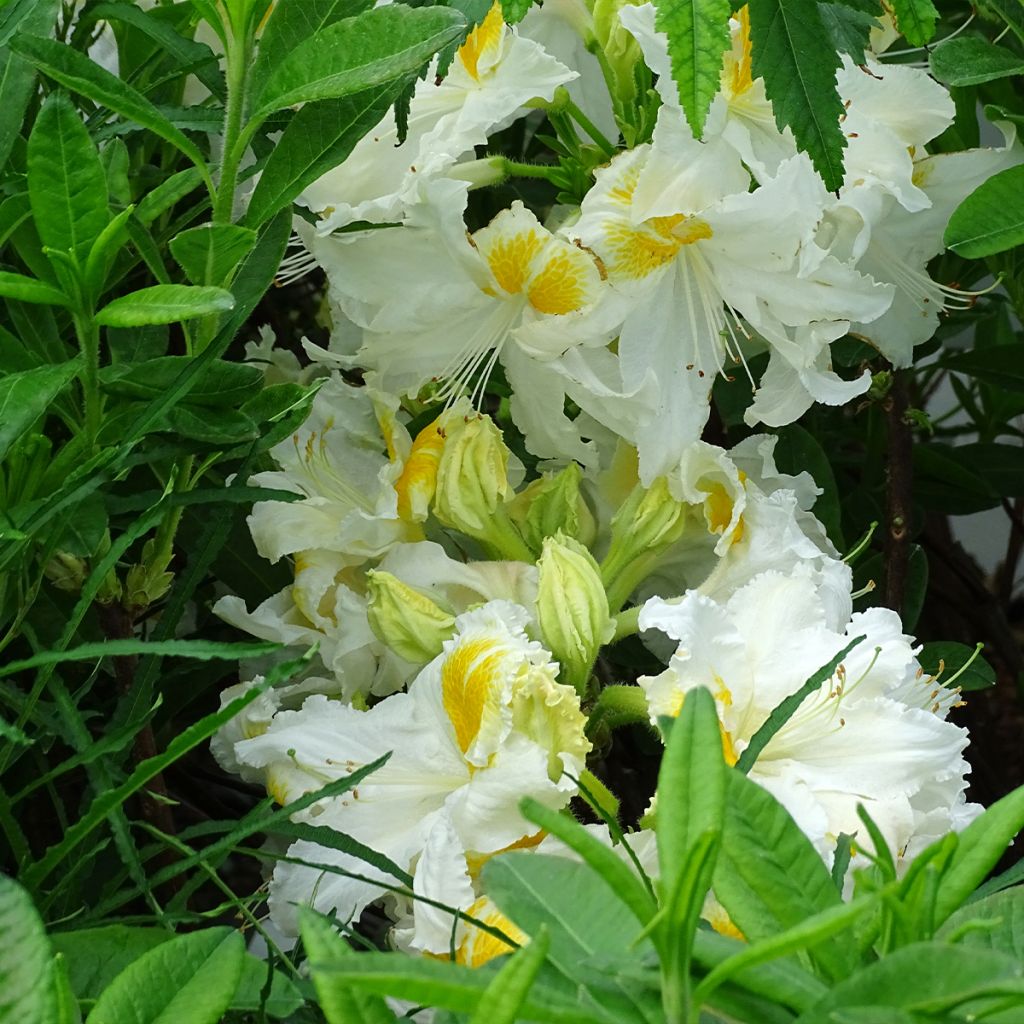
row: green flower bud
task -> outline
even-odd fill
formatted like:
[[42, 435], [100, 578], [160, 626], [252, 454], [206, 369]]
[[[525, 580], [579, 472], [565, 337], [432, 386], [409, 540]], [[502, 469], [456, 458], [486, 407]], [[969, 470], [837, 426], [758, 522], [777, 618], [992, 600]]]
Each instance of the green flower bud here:
[[601, 576], [607, 588], [610, 608], [617, 613], [638, 584], [651, 570], [658, 555], [680, 539], [686, 527], [689, 506], [671, 496], [666, 477], [658, 477], [649, 489], [638, 484], [612, 520], [612, 535], [609, 550], [601, 565]]
[[563, 534], [557, 534], [544, 540], [542, 555], [538, 563], [539, 573], [537, 612], [542, 640], [561, 665], [565, 682], [571, 683], [581, 695], [585, 692], [591, 671], [600, 647], [610, 639], [614, 628], [610, 618], [607, 598], [598, 566], [590, 552], [579, 542]]
[[425, 664], [441, 653], [443, 642], [453, 635], [456, 619], [420, 591], [404, 583], [388, 572], [372, 569], [366, 573], [368, 602], [367, 614], [370, 626], [374, 634], [401, 657], [414, 664]]
[[642, 55], [639, 45], [633, 36], [623, 27], [619, 18], [619, 11], [634, 0], [593, 0], [593, 24], [594, 44], [603, 51], [607, 67], [611, 70], [614, 81], [612, 100], [618, 105], [631, 105], [636, 100], [636, 82], [634, 70]]
[[451, 425], [438, 466], [433, 513], [442, 524], [483, 542], [504, 558], [532, 562], [533, 555], [509, 517], [505, 504], [512, 492], [507, 470], [510, 453], [498, 428], [489, 417], [473, 416]]
[[44, 567], [44, 575], [57, 589], [73, 593], [79, 593], [89, 572], [87, 564], [83, 558], [66, 551], [57, 551]]
[[510, 504], [510, 512], [525, 540], [535, 552], [540, 552], [545, 539], [561, 532], [587, 545], [594, 539], [596, 528], [594, 517], [580, 491], [581, 469], [576, 463], [571, 463], [558, 474], [548, 474], [530, 483]]

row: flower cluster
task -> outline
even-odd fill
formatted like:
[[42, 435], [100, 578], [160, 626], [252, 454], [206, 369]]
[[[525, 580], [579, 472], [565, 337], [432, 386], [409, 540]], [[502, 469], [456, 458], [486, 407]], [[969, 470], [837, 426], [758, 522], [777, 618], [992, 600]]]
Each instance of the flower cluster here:
[[[951, 210], [985, 177], [1021, 159], [1008, 128], [1005, 147], [932, 155], [925, 148], [953, 122], [949, 93], [918, 69], [870, 59], [840, 68], [846, 178], [837, 195], [828, 193], [751, 74], [749, 27], [741, 9], [702, 139], [694, 138], [683, 111], [651, 3], [594, 15], [580, 0], [547, 0], [510, 28], [497, 1], [444, 70], [417, 83], [403, 143], [389, 114], [340, 165], [307, 189], [296, 229], [310, 258], [326, 270], [333, 331], [329, 347], [305, 346], [323, 376], [306, 424], [271, 452], [276, 466], [250, 483], [295, 493], [295, 501], [260, 501], [249, 521], [259, 555], [294, 564], [294, 583], [250, 611], [238, 597], [222, 597], [217, 613], [250, 634], [317, 654], [306, 674], [265, 692], [215, 738], [217, 759], [285, 804], [390, 754], [387, 761], [350, 792], [312, 804], [296, 819], [342, 832], [413, 876], [414, 900], [393, 895], [384, 902], [399, 947], [477, 965], [507, 948], [474, 920], [517, 936], [480, 887], [480, 865], [507, 848], [560, 850], [519, 813], [523, 796], [566, 810], [607, 732], [598, 727], [606, 683], [629, 684], [650, 723], [678, 713], [689, 690], [707, 686], [717, 700], [724, 755], [733, 764], [775, 708], [856, 638], [862, 638], [763, 748], [749, 773], [787, 808], [828, 861], [841, 834], [856, 835], [860, 859], [873, 849], [857, 813], [862, 804], [903, 863], [933, 837], [963, 827], [979, 810], [965, 801], [965, 732], [946, 719], [958, 693], [923, 672], [897, 614], [880, 608], [854, 613], [851, 572], [812, 511], [819, 491], [810, 475], [779, 472], [773, 435], [756, 434], [727, 450], [701, 440], [716, 377], [745, 374], [754, 389], [746, 424], [788, 425], [816, 401], [839, 405], [867, 391], [870, 374], [846, 380], [831, 365], [830, 344], [852, 332], [900, 367], [935, 329], [941, 311], [968, 298], [927, 276]], [[349, 920], [394, 888], [395, 878], [344, 849], [298, 839], [272, 875], [270, 905], [275, 924], [294, 935], [296, 905], [309, 903]], [[557, 133], [556, 164], [527, 164], [478, 150], [517, 120], [531, 126], [543, 110]], [[513, 175], [543, 178], [561, 188], [554, 205], [515, 200], [479, 224], [477, 193]], [[666, 669], [635, 679], [607, 679], [602, 651], [636, 632]], [[530, 458], [529, 473], [498, 425], [511, 421]], [[261, 683], [266, 664], [252, 664], [249, 679], [223, 696]], [[767, 369], [755, 382], [749, 361], [767, 350]], [[487, 404], [497, 374], [508, 401]], [[366, 383], [356, 388], [342, 374], [356, 368]], [[629, 839], [650, 853], [648, 832]]]

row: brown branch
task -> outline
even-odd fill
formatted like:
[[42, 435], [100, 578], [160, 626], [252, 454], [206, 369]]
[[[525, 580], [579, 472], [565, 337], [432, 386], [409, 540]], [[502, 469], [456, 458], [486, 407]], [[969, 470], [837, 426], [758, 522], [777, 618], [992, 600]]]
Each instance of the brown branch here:
[[900, 614], [904, 602], [910, 553], [910, 524], [912, 489], [912, 429], [906, 415], [909, 406], [908, 381], [905, 372], [894, 371], [892, 387], [882, 406], [887, 416], [888, 444], [886, 479], [886, 531], [884, 539], [885, 569], [884, 604]]
[[1024, 549], [1024, 498], [1018, 496], [1012, 504], [1007, 500], [1002, 500], [1003, 507], [1012, 522], [1005, 556], [1001, 565], [997, 571], [996, 582], [997, 593], [1006, 607], [1012, 599], [1018, 564]]

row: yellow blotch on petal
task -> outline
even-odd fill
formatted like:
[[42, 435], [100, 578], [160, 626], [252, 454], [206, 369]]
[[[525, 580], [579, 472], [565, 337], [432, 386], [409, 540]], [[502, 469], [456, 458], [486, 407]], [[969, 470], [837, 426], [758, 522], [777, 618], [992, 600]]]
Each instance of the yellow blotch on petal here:
[[470, 33], [458, 52], [458, 58], [469, 75], [478, 82], [483, 70], [480, 66], [484, 59], [491, 57], [501, 44], [505, 27], [502, 8], [500, 2], [495, 2], [482, 22]]
[[453, 726], [459, 748], [465, 754], [479, 733], [485, 710], [489, 703], [498, 701], [500, 694], [496, 685], [498, 672], [506, 652], [489, 638], [463, 641], [451, 651], [442, 664], [441, 674], [443, 706]]
[[713, 909], [706, 909], [703, 915], [714, 930], [722, 935], [745, 942], [746, 938], [734, 923], [724, 908], [717, 904]]
[[[466, 966], [479, 967], [498, 956], [513, 952], [515, 947], [502, 939], [467, 922], [468, 933], [456, 952], [456, 962]], [[521, 945], [528, 941], [526, 934], [501, 913], [487, 897], [480, 897], [467, 909], [467, 914], [489, 926], [500, 929], [514, 942]]]
[[528, 276], [530, 263], [543, 249], [544, 241], [537, 232], [530, 230], [499, 238], [483, 253], [498, 285], [508, 294], [520, 294], [523, 290]]
[[414, 440], [401, 474], [395, 484], [398, 501], [397, 505], [399, 516], [406, 521], [421, 521], [427, 518], [430, 503], [435, 493], [438, 469], [446, 438], [441, 421], [443, 417], [438, 417], [419, 432]]
[[726, 91], [734, 98], [742, 95], [752, 88], [752, 49], [750, 35], [749, 7], [745, 5], [735, 14], [740, 26], [731, 51], [726, 51], [722, 76]]
[[592, 275], [596, 268], [591, 259], [582, 250], [575, 250], [579, 255], [578, 260], [567, 247], [551, 257], [529, 283], [528, 296], [533, 307], [539, 312], [547, 314], [566, 314], [581, 309], [591, 298], [591, 283], [588, 279], [588, 269]]
[[676, 215], [652, 218], [637, 227], [624, 221], [616, 223], [609, 228], [607, 238], [611, 254], [610, 265], [617, 274], [634, 279], [640, 279], [672, 261], [684, 246], [712, 237], [713, 233], [707, 222], [698, 217], [676, 214]]
[[500, 854], [516, 850], [525, 850], [532, 849], [539, 845], [549, 833], [543, 830], [531, 835], [525, 836], [501, 849], [490, 853], [466, 853], [467, 870], [472, 880], [476, 880], [484, 865], [491, 859]]

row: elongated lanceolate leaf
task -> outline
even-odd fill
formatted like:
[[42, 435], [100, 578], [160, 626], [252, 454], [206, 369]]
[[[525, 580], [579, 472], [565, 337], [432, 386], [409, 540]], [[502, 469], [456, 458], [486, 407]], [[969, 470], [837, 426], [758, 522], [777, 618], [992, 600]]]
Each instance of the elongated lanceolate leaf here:
[[724, 53], [730, 44], [729, 20], [731, 12], [729, 0], [656, 0], [656, 27], [667, 35], [673, 75], [687, 120], [695, 136], [700, 139], [711, 101], [719, 90]]
[[276, 110], [298, 103], [350, 95], [393, 80], [420, 69], [437, 51], [461, 33], [466, 21], [457, 11], [441, 7], [410, 9], [401, 4], [377, 8], [329, 26], [301, 43], [275, 68], [255, 102], [254, 120], [260, 120]]
[[42, 922], [28, 893], [12, 879], [0, 874], [0, 933], [3, 937], [0, 947], [0, 1021], [12, 1024], [49, 1024], [54, 1007], [51, 985], [53, 973], [50, 948]]
[[233, 224], [218, 225], [208, 224], [183, 231], [170, 241], [169, 246], [172, 254], [194, 285], [221, 285], [253, 247], [256, 240], [256, 231]]
[[53, 40], [21, 35], [11, 42], [12, 50], [33, 64], [46, 75], [66, 87], [148, 129], [178, 149], [200, 168], [205, 168], [205, 161], [197, 146], [167, 120], [151, 102], [125, 82], [71, 47]]
[[25, 112], [36, 86], [36, 71], [32, 64], [10, 53], [6, 44], [15, 31], [37, 35], [47, 34], [52, 28], [61, 6], [60, 0], [20, 0], [0, 6], [0, 68], [0, 169], [5, 164], [22, 128]]
[[79, 364], [76, 359], [62, 364], [44, 366], [8, 375], [0, 379], [0, 460], [4, 457], [11, 445], [21, 437], [46, 410], [57, 395], [79, 371]]
[[83, 265], [92, 244], [109, 222], [106, 176], [96, 147], [73, 105], [66, 96], [54, 92], [47, 98], [34, 125], [28, 144], [27, 159], [27, 177], [29, 196], [36, 228], [44, 245], [61, 253], [72, 253]]
[[372, 7], [374, 0], [279, 0], [274, 6], [259, 39], [258, 53], [250, 74], [250, 86], [254, 93], [258, 93], [270, 73], [302, 42], [328, 26], [344, 19], [353, 17]]
[[148, 951], [126, 967], [100, 996], [87, 1019], [87, 1024], [168, 1024], [172, 1021], [186, 1021], [190, 1024], [218, 1024], [230, 1004], [240, 980], [245, 953], [245, 944], [240, 932], [222, 926], [179, 936]]
[[836, 86], [835, 75], [839, 62], [828, 31], [822, 20], [815, 0], [751, 0], [749, 5], [752, 49], [752, 74], [764, 78], [767, 97], [772, 101], [776, 121], [780, 129], [789, 125], [800, 149], [807, 152], [828, 189], [837, 192], [843, 181], [843, 149], [846, 141], [839, 126], [843, 108]]
[[234, 300], [230, 292], [217, 287], [199, 287], [166, 284], [148, 287], [115, 299], [97, 313], [95, 319], [101, 326], [129, 327], [177, 322], [217, 313], [231, 311], [234, 306]]
[[930, 72], [940, 81], [949, 86], [966, 86], [979, 84], [1024, 73], [1024, 58], [1005, 48], [974, 37], [959, 37], [942, 43], [933, 50], [929, 59]]
[[407, 77], [349, 96], [307, 104], [295, 115], [268, 159], [252, 197], [245, 218], [250, 225], [257, 226], [291, 203], [310, 184], [345, 161], [359, 140], [379, 122], [394, 101]]
[[[1017, 166], [1002, 171], [992, 176], [967, 197], [954, 212], [947, 226], [944, 237], [945, 245], [964, 258], [976, 259], [994, 255], [1024, 243], [1024, 166]], [[980, 363], [991, 353], [986, 352]]]
[[45, 305], [68, 306], [70, 302], [67, 296], [57, 288], [31, 277], [11, 272], [0, 272], [0, 297], [13, 299], [18, 301]]
[[345, 978], [334, 973], [333, 967], [347, 962], [358, 955], [327, 918], [307, 906], [301, 906], [299, 910], [300, 933], [309, 961], [312, 978], [321, 1010], [328, 1024], [392, 1024], [396, 1018], [381, 996], [360, 991], [347, 984]]

